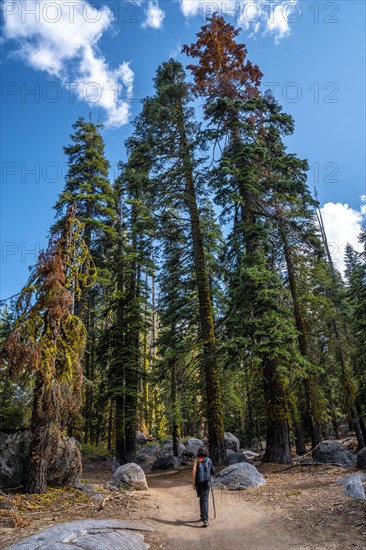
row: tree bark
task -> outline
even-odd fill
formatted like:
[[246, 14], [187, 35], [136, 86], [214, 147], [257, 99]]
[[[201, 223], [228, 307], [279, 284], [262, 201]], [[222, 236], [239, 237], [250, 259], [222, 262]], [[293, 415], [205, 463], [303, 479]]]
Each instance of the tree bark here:
[[31, 426], [32, 438], [30, 446], [27, 469], [25, 487], [25, 492], [31, 494], [36, 493], [41, 494], [47, 490], [47, 475], [49, 458], [50, 428], [51, 422], [45, 408], [50, 399], [50, 392], [41, 373], [37, 373], [33, 399], [33, 404]]
[[175, 358], [172, 358], [170, 362], [171, 382], [171, 392], [170, 392], [172, 412], [172, 430], [173, 452], [174, 456], [178, 456], [179, 434], [180, 436], [178, 417], [178, 409], [177, 384], [177, 366]]
[[206, 387], [206, 402], [208, 429], [209, 450], [213, 463], [218, 466], [225, 466], [227, 462], [226, 452], [224, 442], [224, 429], [222, 407], [217, 363], [216, 340], [214, 326], [213, 312], [202, 233], [201, 229], [194, 182], [192, 164], [184, 120], [183, 111], [180, 105], [179, 111], [180, 115], [179, 125], [180, 145], [185, 175], [185, 197], [189, 212], [192, 238], [195, 270], [199, 301], [201, 333], [201, 340], [203, 347], [203, 359]]
[[263, 458], [263, 462], [268, 462], [284, 464], [292, 464], [291, 450], [289, 436], [289, 429], [287, 404], [288, 398], [281, 382], [276, 376], [274, 367], [268, 359], [264, 365], [264, 391], [266, 403], [267, 417], [267, 425], [266, 450]]
[[[147, 302], [145, 306], [144, 317], [143, 347], [143, 369], [141, 385], [142, 400], [141, 401], [141, 421], [140, 419], [141, 430], [143, 433], [148, 431], [149, 421], [149, 383], [148, 379], [149, 375], [149, 357], [148, 355], [149, 351], [148, 332], [149, 334], [148, 323], [149, 314]], [[145, 279], [146, 289], [148, 286], [148, 277], [146, 273], [146, 281]]]
[[[119, 394], [115, 398], [116, 409], [115, 414], [115, 434], [116, 456], [116, 460], [121, 464], [126, 463], [125, 451], [125, 447], [124, 443], [125, 439], [125, 422], [124, 409], [125, 411], [124, 402], [124, 396]], [[122, 387], [119, 391], [123, 391]]]
[[296, 454], [299, 456], [306, 454], [306, 449], [304, 441], [305, 437], [303, 424], [301, 421], [298, 421], [295, 426], [295, 436]]

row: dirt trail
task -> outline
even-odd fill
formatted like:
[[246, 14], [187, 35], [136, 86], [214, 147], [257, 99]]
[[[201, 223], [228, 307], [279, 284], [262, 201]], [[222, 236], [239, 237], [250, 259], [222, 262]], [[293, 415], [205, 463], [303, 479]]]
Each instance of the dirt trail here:
[[268, 517], [265, 511], [249, 501], [239, 500], [238, 494], [215, 491], [214, 495], [216, 504], [217, 520], [213, 519], [213, 514], [212, 498], [210, 498], [210, 520], [208, 528], [203, 528], [201, 522], [197, 520], [199, 516], [199, 501], [189, 482], [189, 474], [185, 472], [168, 472], [164, 475], [161, 473], [148, 476], [148, 481], [153, 500], [156, 505], [155, 517], [146, 518], [149, 522], [162, 536], [162, 548], [173, 550], [184, 550], [195, 547], [206, 550], [253, 549], [257, 548], [268, 549], [301, 548], [305, 550], [307, 546], [290, 538], [286, 532], [285, 527], [277, 524], [275, 519]]
[[215, 491], [217, 519], [213, 519], [212, 500], [210, 496], [210, 520], [208, 528], [203, 528], [199, 518], [199, 502], [191, 485], [191, 466], [174, 470], [147, 473], [148, 491], [130, 491], [112, 494], [104, 488], [104, 483], [111, 478], [111, 466], [109, 460], [88, 464], [82, 478], [108, 498], [104, 506], [76, 489], [50, 490], [46, 495], [0, 495], [0, 549], [52, 525], [78, 519], [121, 519], [152, 527], [154, 532], [144, 532], [145, 539], [150, 545], [150, 550], [277, 550], [366, 550], [366, 511], [364, 502], [355, 502], [344, 494], [336, 481], [351, 472], [343, 469], [330, 466], [285, 469], [279, 465], [257, 465], [266, 480], [266, 484], [246, 491]]

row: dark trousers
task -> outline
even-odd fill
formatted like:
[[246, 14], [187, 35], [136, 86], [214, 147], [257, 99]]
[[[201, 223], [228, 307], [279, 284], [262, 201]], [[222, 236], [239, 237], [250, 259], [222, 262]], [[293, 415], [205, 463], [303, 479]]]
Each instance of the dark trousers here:
[[201, 486], [197, 486], [197, 496], [199, 497], [200, 501], [200, 516], [202, 521], [208, 521], [208, 517], [209, 511], [208, 513], [209, 505], [209, 500], [210, 486], [209, 482], [208, 482]]

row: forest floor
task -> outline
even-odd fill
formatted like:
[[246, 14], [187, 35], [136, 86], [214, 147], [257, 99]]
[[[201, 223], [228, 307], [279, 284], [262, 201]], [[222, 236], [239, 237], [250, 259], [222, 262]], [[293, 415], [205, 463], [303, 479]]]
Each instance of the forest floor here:
[[194, 547], [204, 550], [254, 550], [258, 548], [268, 550], [315, 550], [366, 549], [366, 510], [365, 503], [354, 501], [345, 495], [335, 481], [348, 475], [351, 471], [327, 465], [295, 467], [285, 470], [283, 466], [264, 464], [257, 466], [268, 482], [260, 487], [238, 492], [214, 490], [217, 518], [213, 520], [213, 505], [210, 497], [210, 526], [205, 529], [199, 521], [199, 503], [191, 484], [191, 467], [155, 472], [147, 474], [148, 491], [139, 492], [111, 493], [102, 487], [111, 478], [111, 464], [107, 461], [97, 461], [88, 464], [84, 470], [83, 481], [93, 484], [105, 498], [104, 502], [92, 500], [83, 492], [74, 488], [51, 489], [44, 495], [0, 494], [0, 549], [54, 524], [81, 519], [124, 519], [154, 528], [152, 532], [142, 533], [151, 550], [186, 550]]

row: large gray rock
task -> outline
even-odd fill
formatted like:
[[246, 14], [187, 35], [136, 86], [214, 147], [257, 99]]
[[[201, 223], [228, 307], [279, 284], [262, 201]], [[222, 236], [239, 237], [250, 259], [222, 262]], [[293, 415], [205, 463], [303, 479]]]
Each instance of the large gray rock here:
[[254, 452], [250, 450], [244, 450], [242, 451], [246, 458], [250, 461], [250, 460], [254, 460], [260, 457], [260, 455], [259, 454]]
[[138, 464], [134, 463], [128, 463], [119, 467], [114, 473], [111, 480], [109, 482], [110, 485], [120, 488], [125, 488], [135, 490], [147, 490], [148, 488], [144, 471], [142, 469]]
[[366, 474], [353, 474], [353, 475], [343, 478], [337, 481], [337, 484], [341, 484], [345, 485], [343, 492], [355, 500], [360, 501], [366, 501], [365, 491], [363, 485], [363, 481], [366, 481]]
[[239, 451], [238, 452], [234, 452], [232, 451], [228, 456], [228, 464], [230, 465], [239, 463], [244, 462], [248, 463], [249, 461], [243, 452]]
[[[168, 455], [173, 455], [173, 441], [171, 440], [167, 440], [163, 445], [158, 454], [159, 457], [170, 456]], [[180, 442], [178, 442], [178, 456], [182, 457], [182, 453], [186, 452], [186, 448], [184, 444]]]
[[355, 500], [360, 501], [364, 501], [366, 500], [365, 491], [361, 481], [355, 479], [348, 482], [343, 491], [349, 496]]
[[[31, 432], [23, 430], [10, 433], [0, 432], [0, 486], [4, 488], [13, 488], [23, 486], [25, 479], [26, 464], [31, 440]], [[71, 485], [77, 482], [80, 477], [82, 471], [81, 454], [74, 439], [62, 436], [57, 439], [51, 437], [51, 444], [50, 453], [52, 458], [49, 464], [47, 479], [47, 483], [54, 486]]]
[[329, 440], [324, 440], [314, 451], [313, 456], [314, 460], [318, 462], [325, 463], [336, 463], [343, 466], [351, 466], [356, 464], [356, 457], [354, 454], [347, 450], [345, 446], [341, 443], [337, 441]]
[[136, 460], [138, 464], [142, 466], [146, 470], [148, 470], [157, 458], [160, 448], [160, 446], [156, 444], [146, 444], [137, 454]]
[[69, 549], [78, 550], [109, 550], [116, 547], [120, 550], [146, 550], [150, 547], [144, 541], [143, 537], [140, 533], [128, 532], [131, 531], [150, 531], [152, 529], [132, 524], [124, 521], [110, 520], [86, 520], [66, 523], [57, 525], [26, 538], [21, 541], [10, 546], [6, 550], [65, 550]]
[[179, 457], [176, 457], [172, 455], [165, 455], [167, 456], [158, 457], [153, 463], [151, 467], [151, 471], [160, 470], [174, 469], [176, 468], [180, 465], [181, 461]]
[[220, 471], [213, 481], [213, 485], [221, 489], [238, 490], [247, 489], [247, 488], [259, 486], [265, 483], [264, 477], [260, 474], [255, 466], [245, 462], [231, 465]]
[[140, 445], [144, 445], [147, 441], [147, 438], [142, 432], [138, 431], [136, 435], [136, 444]]
[[138, 453], [136, 457], [136, 461], [140, 466], [144, 468], [144, 467], [151, 466], [156, 459], [156, 457], [147, 455], [148, 454], [140, 454]]
[[61, 438], [53, 442], [51, 449], [52, 455], [54, 458], [50, 463], [48, 470], [48, 484], [54, 486], [72, 485], [79, 480], [82, 472], [82, 467], [81, 454], [74, 439], [61, 436]]
[[5, 489], [19, 487], [23, 485], [27, 458], [31, 439], [31, 433], [28, 431], [17, 431], [13, 433], [0, 432], [0, 487]]
[[239, 449], [240, 445], [239, 439], [236, 436], [229, 432], [225, 432], [224, 435], [225, 448], [228, 449], [232, 450], [236, 453]]
[[112, 459], [111, 462], [112, 472], [114, 472], [120, 467], [120, 463], [115, 459]]
[[203, 441], [200, 439], [192, 438], [190, 438], [185, 441], [184, 442], [186, 449], [189, 453], [193, 453], [195, 455], [197, 454], [198, 448], [204, 445]]
[[138, 455], [144, 455], [157, 457], [158, 453], [160, 450], [160, 446], [157, 444], [146, 444], [138, 453]]
[[356, 464], [357, 468], [366, 470], [366, 447], [364, 447], [357, 453], [356, 458]]

